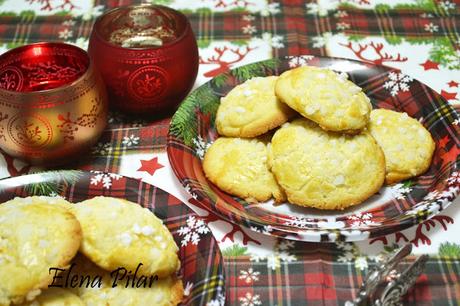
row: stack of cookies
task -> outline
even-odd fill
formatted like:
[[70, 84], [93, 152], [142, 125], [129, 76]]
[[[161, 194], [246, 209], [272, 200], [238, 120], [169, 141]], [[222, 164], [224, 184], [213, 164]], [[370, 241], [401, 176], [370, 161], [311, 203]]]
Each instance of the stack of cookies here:
[[182, 300], [183, 290], [182, 281], [175, 276], [180, 266], [180, 262], [177, 254], [178, 248], [168, 230], [153, 213], [137, 204], [116, 198], [98, 197], [73, 205], [62, 198], [54, 197], [30, 197], [26, 198], [16, 198], [0, 205], [0, 306], [17, 305], [41, 306], [62, 305], [146, 305], [175, 306]]
[[255, 77], [236, 87], [223, 97], [217, 113], [215, 124], [220, 135], [204, 155], [203, 169], [208, 179], [224, 191], [252, 202], [263, 202], [273, 198], [279, 203], [287, 201], [292, 204], [323, 209], [343, 209], [362, 202], [377, 192], [384, 183], [391, 184], [422, 174], [429, 168], [435, 147], [434, 142], [429, 132], [417, 121], [406, 114], [383, 109], [372, 110], [370, 100], [360, 88], [348, 79], [348, 75], [323, 68], [304, 66], [284, 72], [281, 76]]

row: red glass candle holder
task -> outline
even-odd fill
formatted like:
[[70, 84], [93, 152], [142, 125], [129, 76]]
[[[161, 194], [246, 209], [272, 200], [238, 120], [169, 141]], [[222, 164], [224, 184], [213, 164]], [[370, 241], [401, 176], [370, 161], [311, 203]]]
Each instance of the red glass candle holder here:
[[94, 25], [89, 44], [89, 54], [100, 71], [107, 86], [110, 99], [110, 104], [123, 111], [135, 114], [153, 114], [171, 110], [179, 104], [192, 88], [198, 71], [198, 50], [195, 38], [189, 22], [183, 14], [168, 7], [157, 5], [134, 5], [114, 9], [99, 17]]
[[79, 156], [95, 144], [107, 124], [108, 101], [105, 86], [101, 77], [95, 69], [86, 51], [72, 45], [61, 43], [37, 43], [13, 49], [0, 56], [0, 148], [8, 154], [34, 164], [43, 164], [52, 166], [71, 161], [71, 157]]

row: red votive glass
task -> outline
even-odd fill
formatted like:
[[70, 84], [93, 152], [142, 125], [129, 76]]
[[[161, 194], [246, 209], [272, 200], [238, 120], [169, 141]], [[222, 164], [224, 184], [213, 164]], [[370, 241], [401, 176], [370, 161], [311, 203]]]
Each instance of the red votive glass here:
[[10, 50], [0, 56], [0, 148], [9, 155], [22, 159], [30, 163], [54, 166], [73, 161], [73, 157], [80, 156], [96, 143], [107, 123], [108, 101], [105, 86], [101, 77], [96, 70], [86, 51], [70, 44], [45, 42], [27, 45]]
[[113, 9], [99, 17], [94, 24], [89, 43], [89, 54], [101, 73], [108, 90], [110, 105], [122, 111], [133, 114], [154, 114], [171, 111], [183, 100], [193, 86], [198, 70], [198, 50], [195, 38], [189, 22], [183, 14], [168, 7], [157, 5], [132, 5]]

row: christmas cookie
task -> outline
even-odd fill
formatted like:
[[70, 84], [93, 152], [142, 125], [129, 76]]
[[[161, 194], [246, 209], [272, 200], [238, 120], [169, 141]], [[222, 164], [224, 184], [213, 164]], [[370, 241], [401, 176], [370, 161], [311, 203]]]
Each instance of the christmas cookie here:
[[347, 74], [343, 73], [338, 74], [328, 69], [315, 67], [303, 66], [285, 72], [281, 75], [276, 83], [275, 90], [277, 96], [285, 103], [305, 117], [317, 123], [325, 130], [336, 131], [353, 134], [357, 133], [368, 124], [371, 107], [370, 100], [357, 85], [347, 79]]
[[77, 204], [73, 206], [73, 210], [82, 227], [83, 239], [80, 251], [99, 266], [106, 270], [112, 270], [123, 267], [134, 272], [140, 263], [144, 264], [139, 270], [140, 274], [150, 275], [167, 276], [177, 271], [181, 265], [177, 255], [178, 248], [171, 234], [161, 221], [149, 210], [129, 201], [108, 197], [96, 197]]
[[203, 163], [203, 168], [207, 178], [222, 190], [228, 193], [239, 197], [251, 202], [259, 202], [266, 201], [273, 196], [277, 202], [284, 202], [284, 194], [275, 180], [273, 174], [269, 171], [267, 161], [267, 147], [266, 142], [259, 139], [229, 138], [222, 137], [216, 140], [206, 152]]
[[223, 136], [234, 137], [254, 137], [263, 134], [287, 121], [295, 113], [285, 104], [280, 102], [276, 96], [274, 91], [276, 79], [279, 77], [273, 76], [267, 77], [255, 77], [232, 89], [226, 96], [221, 99], [221, 103], [218, 109], [216, 117], [216, 124], [219, 134]]
[[23, 197], [25, 198], [17, 197], [15, 198], [2, 204], [3, 205], [5, 205], [5, 207], [10, 206], [24, 205], [37, 204], [46, 204], [50, 205], [59, 206], [68, 210], [70, 210], [72, 206], [72, 204], [63, 198], [58, 196], [30, 196], [28, 197]]
[[285, 191], [289, 202], [294, 204], [322, 209], [343, 209], [362, 202], [379, 190], [384, 180], [385, 174], [385, 159], [382, 151], [373, 138], [366, 131], [354, 136], [324, 131], [316, 124], [306, 119], [298, 119], [281, 128], [274, 134], [270, 151], [270, 161], [271, 169], [276, 177], [278, 182]]
[[94, 286], [80, 286], [73, 289], [76, 294], [84, 301], [85, 305], [135, 306], [140, 305], [175, 306], [182, 302], [183, 292], [182, 281], [172, 276], [160, 279], [155, 278], [151, 281], [147, 278], [138, 275], [129, 279], [126, 277], [120, 280], [121, 274], [117, 276], [115, 272], [104, 271], [97, 266], [84, 256], [79, 255], [73, 262], [76, 274], [88, 276]]
[[32, 301], [21, 304], [21, 306], [87, 306], [78, 296], [71, 292], [71, 291], [59, 288], [48, 288], [50, 289], [43, 290], [41, 294]]
[[406, 114], [384, 109], [376, 109], [371, 112], [371, 118], [369, 126], [369, 131], [383, 150], [385, 155], [386, 163], [386, 184], [392, 184], [408, 178], [422, 174], [429, 168], [435, 148], [435, 144], [428, 130], [419, 122]]
[[20, 303], [24, 301], [30, 301], [40, 294], [42, 288], [46, 288], [52, 279], [49, 273], [49, 267], [63, 268], [67, 266], [78, 250], [81, 242], [81, 228], [79, 222], [69, 210], [58, 205], [51, 205], [45, 200], [41, 201], [37, 198], [32, 198], [23, 199], [17, 198], [0, 205], [0, 305], [7, 305]]

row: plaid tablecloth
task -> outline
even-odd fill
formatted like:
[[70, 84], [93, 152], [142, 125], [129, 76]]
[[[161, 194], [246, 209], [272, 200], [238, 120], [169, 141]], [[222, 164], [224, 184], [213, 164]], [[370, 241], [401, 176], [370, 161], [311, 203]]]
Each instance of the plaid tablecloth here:
[[[195, 207], [172, 173], [165, 151], [169, 119], [140, 120], [114, 112], [110, 117], [109, 126], [92, 152], [67, 168], [107, 171], [142, 179], [158, 186], [175, 195], [196, 210], [208, 223], [219, 242], [225, 258], [228, 286], [226, 304], [247, 306], [260, 305], [344, 305], [345, 301], [353, 299], [369, 267], [380, 261], [383, 256], [407, 240], [415, 245], [415, 254], [427, 253], [431, 255], [426, 271], [406, 297], [405, 305], [460, 305], [460, 297], [460, 209], [457, 201], [433, 221], [378, 240], [355, 243], [317, 244], [279, 240], [224, 221]], [[398, 0], [393, 1], [371, 0], [293, 1], [281, 0], [154, 0], [147, 2], [167, 5], [182, 11], [189, 17], [200, 47], [201, 62], [196, 87], [226, 69], [273, 57], [293, 56], [292, 61], [302, 61], [305, 54], [345, 57], [395, 67], [429, 85], [454, 105], [460, 102], [460, 1]], [[38, 41], [65, 41], [86, 48], [94, 19], [106, 10], [114, 7], [139, 2], [118, 0], [0, 0], [0, 50], [5, 51], [13, 47]], [[28, 166], [3, 154], [0, 160], [0, 177], [7, 177], [43, 170]], [[393, 191], [403, 196], [406, 186], [395, 186]], [[395, 81], [391, 90], [404, 90], [404, 85]], [[209, 301], [209, 305], [222, 305], [222, 300]]]

